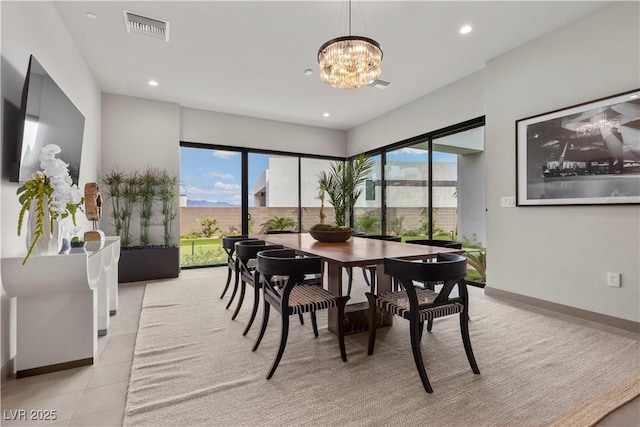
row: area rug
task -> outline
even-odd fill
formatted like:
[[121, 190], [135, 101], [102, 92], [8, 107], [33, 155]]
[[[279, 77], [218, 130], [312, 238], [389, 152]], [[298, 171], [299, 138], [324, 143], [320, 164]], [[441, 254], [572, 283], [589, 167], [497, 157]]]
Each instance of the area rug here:
[[640, 393], [640, 344], [636, 339], [572, 321], [552, 317], [486, 296], [478, 289], [471, 289], [470, 335], [481, 375], [473, 375], [464, 352], [456, 316], [435, 321], [432, 333], [425, 332], [421, 347], [434, 394], [424, 392], [412, 357], [406, 321], [397, 318], [391, 327], [379, 329], [374, 356], [367, 356], [367, 333], [346, 336], [348, 362], [342, 363], [335, 336], [326, 329], [326, 317], [319, 316], [320, 336], [314, 339], [308, 319], [303, 326], [292, 316], [289, 342], [279, 367], [271, 381], [265, 378], [279, 344], [280, 316], [274, 312], [260, 348], [255, 352], [250, 351], [261, 322], [261, 313], [246, 338], [242, 336], [252, 301], [246, 299], [238, 317], [232, 322], [230, 310], [226, 310], [227, 298], [219, 299], [227, 268], [215, 268], [207, 279], [182, 279], [147, 284], [136, 343], [123, 424], [127, 426], [263, 426], [386, 426], [390, 425], [473, 426], [511, 426], [590, 425]]

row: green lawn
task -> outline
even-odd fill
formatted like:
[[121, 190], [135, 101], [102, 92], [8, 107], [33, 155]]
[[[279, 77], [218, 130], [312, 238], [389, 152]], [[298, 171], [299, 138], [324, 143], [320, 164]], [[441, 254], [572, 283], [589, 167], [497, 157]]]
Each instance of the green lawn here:
[[195, 239], [180, 239], [180, 252], [181, 266], [185, 267], [190, 266], [196, 266], [222, 264], [226, 263], [227, 257], [222, 247], [222, 238], [199, 238]]

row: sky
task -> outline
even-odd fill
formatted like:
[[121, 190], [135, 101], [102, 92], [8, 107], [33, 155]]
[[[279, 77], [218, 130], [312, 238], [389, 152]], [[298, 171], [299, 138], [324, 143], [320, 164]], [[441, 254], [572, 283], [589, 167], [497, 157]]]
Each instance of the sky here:
[[[241, 153], [239, 152], [204, 149], [187, 147], [181, 147], [181, 195], [187, 195], [188, 200], [206, 200], [212, 202], [222, 202], [237, 206], [241, 206]], [[406, 162], [427, 161], [427, 151], [410, 148], [404, 148], [387, 153], [388, 162]], [[263, 154], [249, 154], [249, 184], [250, 188], [268, 166], [269, 155]], [[433, 156], [434, 162], [455, 162], [457, 156], [453, 154], [434, 152]]]

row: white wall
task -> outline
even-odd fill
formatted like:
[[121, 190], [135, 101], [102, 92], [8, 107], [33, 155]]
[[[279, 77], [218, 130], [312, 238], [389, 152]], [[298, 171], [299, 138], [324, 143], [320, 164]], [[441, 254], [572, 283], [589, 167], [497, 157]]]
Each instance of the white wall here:
[[[486, 132], [488, 235], [488, 263], [487, 280], [490, 287], [639, 322], [640, 284], [640, 206], [585, 206], [500, 208], [500, 197], [515, 195], [515, 157], [514, 124], [516, 120], [640, 87], [639, 2], [616, 2], [576, 22], [490, 61], [486, 68]], [[607, 271], [622, 272], [622, 288], [606, 287]]]
[[181, 112], [181, 123], [180, 140], [187, 142], [221, 145], [311, 154], [345, 157], [347, 152], [346, 147], [346, 133], [342, 131], [255, 118], [216, 112], [193, 109], [182, 107]]
[[[180, 109], [178, 104], [104, 93], [102, 101], [102, 124], [103, 157], [102, 164], [103, 171], [118, 170], [122, 172], [143, 171], [148, 167], [158, 169], [179, 177], [180, 171], [179, 131], [180, 127]], [[107, 234], [114, 234], [113, 224], [110, 215], [110, 201], [106, 197], [101, 227]], [[150, 231], [152, 243], [162, 244], [162, 225], [153, 225]], [[134, 217], [131, 227], [135, 245], [139, 236], [139, 228]], [[176, 243], [179, 236], [179, 213], [173, 226]], [[179, 202], [179, 188], [176, 188], [176, 207]]]
[[[30, 55], [32, 53], [85, 117], [84, 138], [79, 182], [81, 188], [88, 182], [96, 182], [99, 173], [101, 158], [100, 144], [101, 116], [101, 94], [96, 82], [66, 29], [53, 3], [46, 2], [1, 2], [1, 27], [2, 49], [1, 53], [2, 127], [2, 154], [6, 153], [6, 144], [15, 144], [16, 109], [20, 107], [22, 90]], [[9, 182], [5, 166], [9, 159], [2, 159], [2, 180], [0, 188], [1, 217], [0, 236], [0, 253], [2, 257], [22, 256], [26, 252], [24, 236], [18, 238], [16, 230], [18, 214], [20, 207], [15, 194], [19, 184]], [[0, 366], [5, 365], [15, 354], [15, 305], [2, 288], [0, 310]], [[86, 230], [92, 226], [81, 213], [78, 218], [80, 227]]]
[[483, 245], [487, 244], [486, 229], [486, 154], [483, 152], [473, 154], [459, 155], [458, 158], [458, 223], [458, 237], [472, 239], [475, 234], [475, 240]]
[[[640, 318], [640, 206], [581, 206], [500, 208], [500, 197], [515, 195], [515, 120], [640, 87], [639, 3], [635, 2], [615, 2], [590, 15], [545, 36], [524, 45], [490, 61], [483, 72], [472, 75], [350, 131], [348, 153], [352, 154], [386, 145], [486, 114], [485, 136], [487, 229], [488, 287], [498, 289], [637, 322]], [[607, 271], [622, 272], [622, 288], [606, 287]]]
[[484, 115], [484, 71], [479, 71], [442, 88], [353, 129], [348, 132], [348, 155], [350, 156], [397, 142], [468, 120]]

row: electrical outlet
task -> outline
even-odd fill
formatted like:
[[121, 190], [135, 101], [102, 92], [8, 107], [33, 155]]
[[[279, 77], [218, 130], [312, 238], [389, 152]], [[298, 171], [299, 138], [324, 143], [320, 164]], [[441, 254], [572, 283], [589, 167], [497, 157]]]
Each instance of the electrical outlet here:
[[608, 272], [607, 275], [607, 285], [611, 287], [620, 287], [621, 285], [621, 277], [620, 273], [614, 272]]
[[501, 199], [501, 207], [512, 208], [510, 207], [515, 207], [516, 204], [514, 196], [503, 196]]

